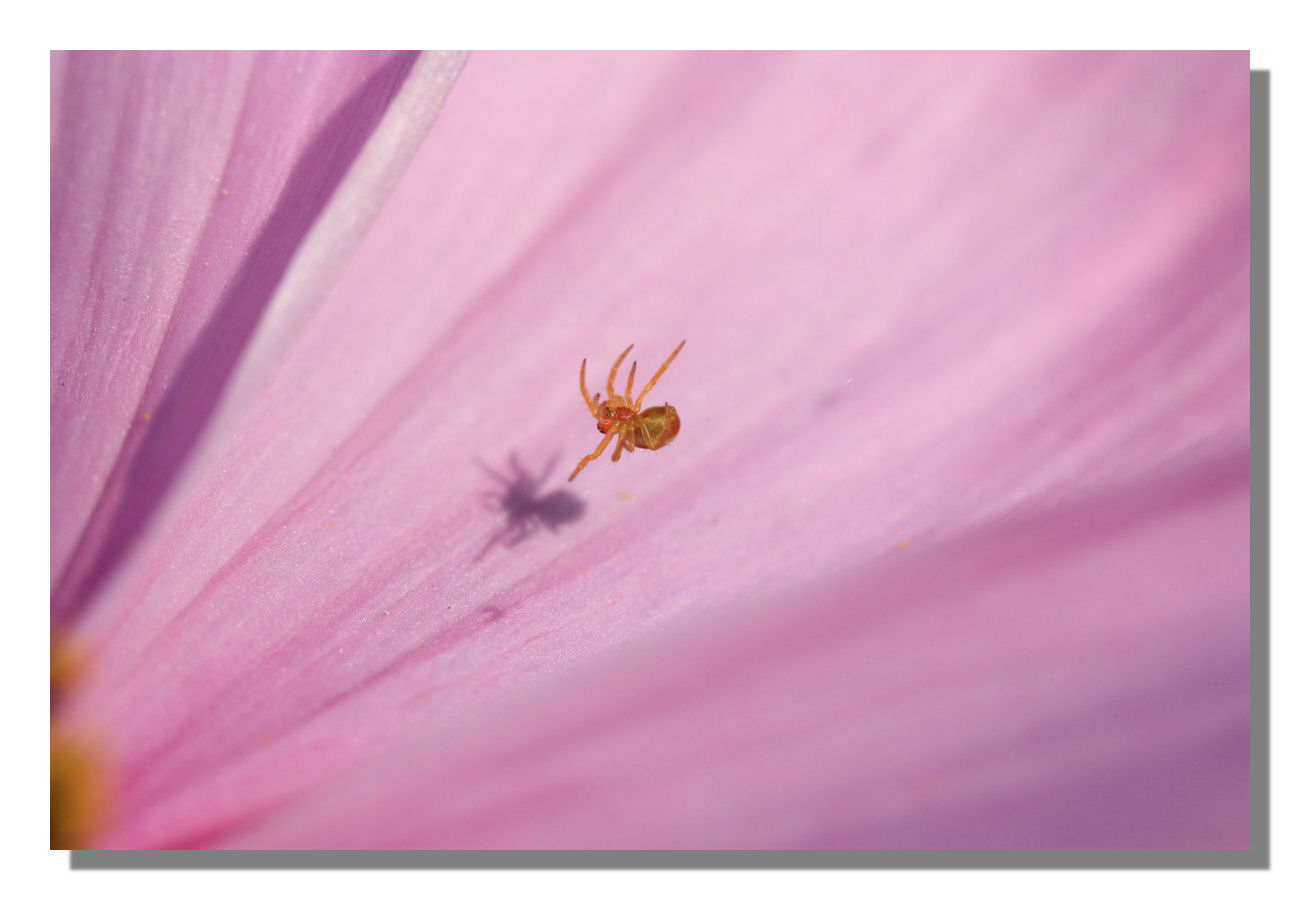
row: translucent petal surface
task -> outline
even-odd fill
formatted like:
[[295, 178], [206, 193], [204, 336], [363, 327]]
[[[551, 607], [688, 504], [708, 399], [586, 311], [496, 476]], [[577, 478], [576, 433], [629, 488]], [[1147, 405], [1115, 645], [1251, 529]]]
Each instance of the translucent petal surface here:
[[[834, 806], [827, 791], [870, 791], [903, 769], [841, 770], [767, 791], [777, 771], [840, 764], [885, 740], [906, 757], [932, 739], [938, 784], [962, 779], [961, 754], [1000, 745], [1059, 792], [1092, 776], [1063, 737], [1087, 725], [1134, 754], [1104, 771], [1119, 780], [1169, 752], [1185, 719], [1196, 772], [1217, 771], [1226, 800], [1207, 799], [1179, 833], [1158, 797], [1130, 842], [1240, 841], [1244, 832], [1242, 631], [1248, 591], [1241, 499], [1248, 476], [1248, 84], [1245, 54], [883, 55], [819, 54], [478, 54], [467, 65], [433, 129], [308, 321], [167, 492], [175, 514], [156, 518], [78, 624], [98, 666], [68, 713], [112, 731], [123, 780], [114, 846], [310, 843], [538, 845], [548, 827], [561, 845], [772, 846], [969, 840], [896, 797], [887, 811], [854, 817], [865, 801]], [[932, 723], [957, 701], [942, 673], [986, 685], [985, 712], [1019, 696], [993, 690], [1069, 635], [1041, 636], [1022, 593], [999, 521], [1047, 522], [1043, 545], [1012, 541], [1028, 577], [1056, 585], [1065, 622], [1119, 580], [1187, 587], [1185, 623], [1171, 594], [1097, 638], [1134, 645], [1176, 632], [1188, 640], [1152, 663], [1125, 652], [1109, 677], [1082, 651], [1039, 705], [932, 737]], [[672, 446], [590, 465], [570, 487], [562, 477], [600, 438], [574, 383], [584, 356], [595, 381], [629, 341], [643, 380], [683, 337], [688, 344], [647, 402], [676, 405], [684, 428]], [[757, 597], [780, 620], [796, 590], [809, 618], [805, 641], [770, 669], [802, 668], [825, 639], [828, 671], [801, 682], [821, 742], [881, 678], [918, 701], [874, 731], [846, 727], [840, 749], [798, 745], [803, 713], [785, 694], [765, 720], [763, 638], [730, 637]], [[695, 698], [649, 716], [637, 691], [646, 669], [616, 660], [619, 650], [659, 629], [679, 629], [707, 607], [732, 624], [691, 639]], [[429, 803], [470, 755], [505, 766], [541, 747], [538, 769], [476, 774], [449, 805], [372, 832], [355, 826], [402, 796], [374, 767], [409, 774], [405, 753], [446, 766], [412, 783]], [[910, 618], [873, 624], [874, 606], [835, 644], [846, 595], [823, 575], [861, 568]], [[563, 750], [585, 696], [599, 685], [609, 719], [604, 762]], [[967, 816], [1002, 802], [1010, 842], [1033, 820], [1006, 772], [969, 787]], [[652, 790], [620, 762], [639, 736], [682, 757], [657, 769], [688, 780]], [[585, 759], [594, 806], [528, 799]], [[978, 628], [993, 616], [962, 667], [937, 670], [926, 641]], [[1227, 580], [1181, 580], [1178, 539], [1204, 550]], [[772, 769], [693, 732], [707, 710], [749, 755], [770, 744]], [[1163, 726], [1137, 720], [1156, 695], [1122, 686], [1154, 677], [1176, 702]], [[970, 585], [909, 580], [941, 568], [951, 547], [966, 547]], [[1161, 552], [1123, 553], [1112, 534], [1138, 521]], [[1077, 847], [1112, 840], [1096, 817], [1059, 839]], [[555, 719], [519, 721], [517, 696], [535, 690]], [[713, 696], [716, 652], [741, 683]], [[882, 629], [897, 643], [892, 656], [860, 658]], [[883, 575], [902, 545], [925, 563]], [[693, 827], [643, 819], [679, 815], [694, 801]], [[1170, 477], [1168, 492], [1125, 493]], [[749, 789], [767, 813], [734, 801]]]
[[[55, 618], [65, 618], [89, 600], [154, 514], [192, 449], [294, 257], [416, 62], [414, 54], [55, 53], [52, 59], [52, 506], [52, 565]], [[428, 120], [406, 128], [422, 136]]]
[[1242, 459], [1232, 459], [975, 532], [926, 549], [901, 548], [857, 569], [679, 622], [651, 641], [459, 725], [408, 737], [405, 752], [229, 840], [232, 846], [610, 848], [1154, 848], [1247, 846], [1249, 630], [1239, 586], [1247, 579], [1249, 501]]

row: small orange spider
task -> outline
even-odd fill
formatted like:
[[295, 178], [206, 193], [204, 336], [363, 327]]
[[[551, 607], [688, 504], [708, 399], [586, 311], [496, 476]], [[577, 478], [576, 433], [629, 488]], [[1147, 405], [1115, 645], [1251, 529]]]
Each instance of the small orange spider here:
[[585, 358], [580, 369], [580, 388], [589, 410], [596, 419], [598, 430], [605, 435], [594, 451], [582, 459], [568, 479], [572, 481], [587, 463], [599, 457], [614, 436], [619, 436], [611, 461], [618, 461], [624, 449], [632, 453], [637, 447], [656, 450], [673, 441], [680, 429], [680, 419], [672, 405], [655, 406], [641, 412], [641, 405], [646, 395], [666, 370], [685, 344], [683, 340], [644, 387], [634, 404], [631, 399], [636, 365], [635, 360], [630, 370], [624, 397], [615, 394], [614, 380], [622, 361], [632, 349], [632, 344], [618, 357], [611, 370], [607, 382], [607, 399], [601, 402], [599, 391], [593, 399], [585, 385]]

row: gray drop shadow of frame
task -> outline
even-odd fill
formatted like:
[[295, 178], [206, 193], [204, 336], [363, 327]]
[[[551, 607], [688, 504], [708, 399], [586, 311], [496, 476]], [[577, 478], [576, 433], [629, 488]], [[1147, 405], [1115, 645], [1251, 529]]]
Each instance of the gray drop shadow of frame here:
[[72, 869], [747, 869], [1267, 869], [1270, 861], [1269, 648], [1270, 603], [1269, 514], [1269, 424], [1270, 109], [1270, 72], [1250, 71], [1251, 267], [1251, 356], [1250, 543], [1251, 553], [1250, 848], [1246, 850], [880, 850], [702, 851], [561, 851], [557, 852], [417, 850], [312, 851], [308, 850], [75, 850], [70, 853]]

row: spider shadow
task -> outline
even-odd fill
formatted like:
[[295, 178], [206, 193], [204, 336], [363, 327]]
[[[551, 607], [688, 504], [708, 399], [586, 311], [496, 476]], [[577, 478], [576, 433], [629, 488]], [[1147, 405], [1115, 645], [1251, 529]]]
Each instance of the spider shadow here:
[[497, 483], [497, 489], [483, 492], [480, 496], [485, 507], [504, 515], [504, 524], [488, 541], [474, 560], [482, 560], [495, 546], [514, 547], [531, 537], [543, 528], [555, 533], [562, 526], [575, 521], [585, 515], [586, 505], [573, 491], [563, 488], [543, 493], [542, 488], [554, 469], [557, 459], [554, 455], [539, 475], [535, 476], [522, 466], [516, 453], [512, 451], [505, 471], [497, 471], [481, 461], [477, 461], [480, 468]]

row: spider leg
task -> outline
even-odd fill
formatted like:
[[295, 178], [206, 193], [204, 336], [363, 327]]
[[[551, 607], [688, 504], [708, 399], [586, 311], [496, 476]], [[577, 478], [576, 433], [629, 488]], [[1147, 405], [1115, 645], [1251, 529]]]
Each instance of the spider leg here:
[[636, 361], [634, 361], [629, 372], [629, 375], [627, 385], [627, 389], [624, 394], [625, 398], [631, 400], [633, 380], [636, 369]]
[[629, 345], [618, 358], [611, 369], [607, 384], [607, 394], [611, 397], [615, 396], [614, 379], [622, 362], [634, 345]]
[[572, 481], [587, 463], [597, 458], [602, 454], [609, 442], [617, 432], [615, 429], [611, 429], [604, 437], [593, 452], [583, 458], [569, 477], [568, 481]]
[[611, 429], [610, 434], [618, 431], [619, 438], [611, 461], [616, 462], [620, 459], [622, 452], [625, 448], [626, 444], [626, 426], [621, 426], [616, 429]]
[[596, 414], [596, 405], [588, 391], [585, 385], [585, 371], [586, 359], [584, 359], [580, 371], [580, 386], [581, 390], [590, 412], [594, 417]]
[[684, 346], [686, 340], [683, 340], [645, 386], [642, 390], [635, 403], [632, 408], [639, 413], [642, 402], [650, 390], [667, 369], [672, 361]]

